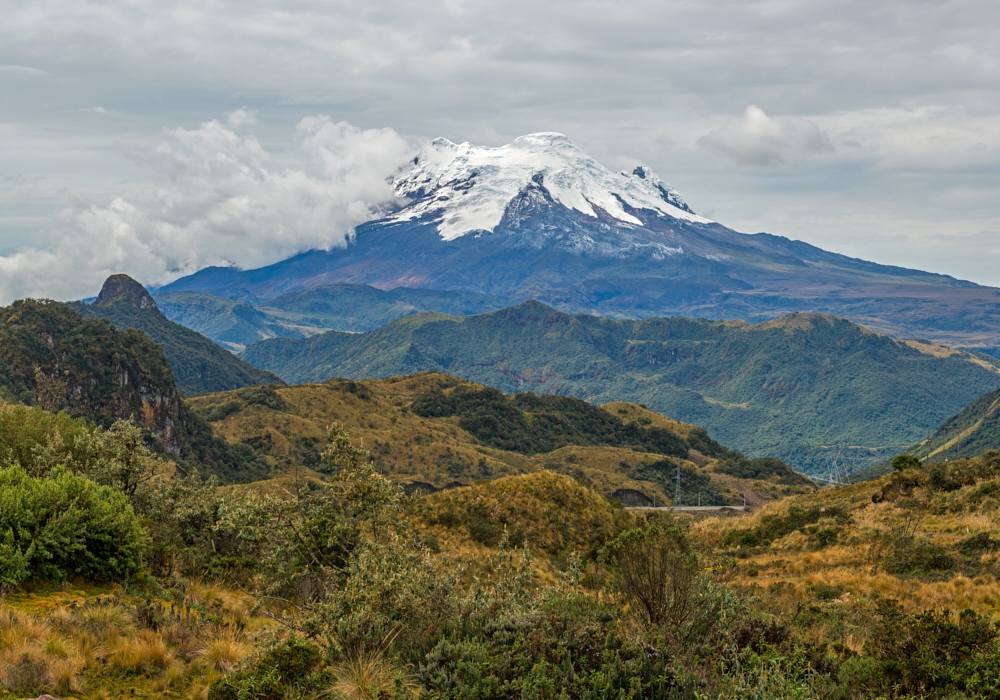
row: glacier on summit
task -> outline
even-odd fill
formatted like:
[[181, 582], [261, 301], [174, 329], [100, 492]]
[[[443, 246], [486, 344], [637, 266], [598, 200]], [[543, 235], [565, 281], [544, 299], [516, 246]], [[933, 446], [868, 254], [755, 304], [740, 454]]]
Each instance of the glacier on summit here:
[[500, 223], [511, 201], [533, 186], [544, 188], [554, 201], [569, 209], [597, 219], [600, 212], [623, 224], [643, 226], [643, 222], [629, 211], [643, 210], [692, 223], [712, 223], [708, 219], [696, 215], [676, 192], [647, 167], [639, 166], [632, 172], [613, 172], [586, 154], [562, 134], [546, 132], [522, 136], [502, 147], [484, 147], [467, 143], [457, 144], [442, 138], [432, 141], [392, 179], [396, 195], [411, 201], [402, 209], [389, 217], [387, 221], [403, 222], [428, 217], [439, 219], [437, 230], [444, 240], [450, 241], [472, 232], [493, 231]]

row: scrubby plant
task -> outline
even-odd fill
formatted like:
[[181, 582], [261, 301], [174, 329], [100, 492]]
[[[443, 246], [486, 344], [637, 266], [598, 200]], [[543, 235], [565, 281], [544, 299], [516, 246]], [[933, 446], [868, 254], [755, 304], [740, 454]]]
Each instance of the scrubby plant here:
[[643, 528], [635, 528], [619, 535], [606, 546], [607, 557], [614, 567], [614, 584], [639, 611], [647, 624], [660, 630], [670, 638], [686, 643], [703, 635], [717, 623], [713, 596], [709, 595], [710, 582], [701, 574], [697, 558], [683, 532], [677, 528], [650, 525]]
[[26, 579], [61, 581], [72, 574], [100, 581], [125, 581], [143, 569], [143, 557], [149, 544], [149, 536], [124, 494], [107, 486], [102, 486], [57, 467], [48, 477], [30, 477], [22, 467], [0, 468], [0, 585], [16, 586]]
[[892, 468], [897, 471], [900, 472], [910, 469], [919, 469], [922, 465], [920, 459], [915, 456], [908, 454], [901, 454], [894, 457], [891, 463]]

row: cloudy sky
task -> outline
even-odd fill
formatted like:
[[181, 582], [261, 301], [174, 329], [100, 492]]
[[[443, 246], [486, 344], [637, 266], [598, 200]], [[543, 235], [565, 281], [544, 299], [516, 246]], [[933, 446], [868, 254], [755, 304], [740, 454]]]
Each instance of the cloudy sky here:
[[24, 295], [76, 298], [94, 293], [109, 272], [125, 271], [153, 285], [209, 264], [259, 266], [311, 247], [336, 245], [355, 224], [375, 215], [390, 197], [383, 178], [425, 139], [439, 137], [495, 145], [534, 131], [560, 131], [613, 169], [646, 163], [679, 190], [696, 211], [741, 231], [777, 233], [866, 259], [938, 271], [1000, 287], [1000, 4], [993, 0], [926, 1], [849, 0], [529, 1], [244, 0], [0, 1], [0, 302]]

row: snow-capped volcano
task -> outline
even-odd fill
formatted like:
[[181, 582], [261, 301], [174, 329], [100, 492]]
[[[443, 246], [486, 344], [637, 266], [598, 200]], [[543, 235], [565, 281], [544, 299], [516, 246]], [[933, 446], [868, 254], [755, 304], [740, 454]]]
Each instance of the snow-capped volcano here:
[[[589, 157], [562, 134], [542, 133], [520, 137], [506, 146], [492, 148], [437, 139], [390, 178], [404, 205], [387, 216], [362, 224], [343, 248], [307, 251], [263, 269], [242, 271], [231, 268], [208, 268], [160, 290], [204, 292], [263, 304], [289, 292], [338, 283], [363, 284], [386, 290], [402, 287], [445, 293], [481, 293], [516, 301], [536, 299], [566, 310], [631, 317], [678, 314], [751, 320], [771, 318], [793, 310], [843, 315], [882, 331], [964, 346], [971, 342], [1000, 348], [1000, 307], [994, 290], [928, 273], [883, 266], [828, 252], [807, 244], [768, 234], [743, 234], [696, 215], [675, 191], [643, 165], [617, 174]], [[632, 358], [637, 362], [673, 361], [652, 355]]]
[[442, 238], [450, 241], [471, 232], [492, 231], [499, 225], [512, 201], [532, 190], [543, 190], [554, 203], [597, 219], [601, 213], [623, 224], [644, 225], [634, 212], [644, 211], [688, 222], [712, 223], [691, 211], [679, 194], [644, 165], [631, 172], [613, 172], [586, 154], [562, 134], [547, 132], [523, 136], [504, 146], [493, 148], [464, 143], [457, 144], [442, 138], [433, 141], [392, 179], [396, 194], [411, 201], [408, 205], [388, 219], [398, 223], [428, 217], [438, 220], [437, 229]]

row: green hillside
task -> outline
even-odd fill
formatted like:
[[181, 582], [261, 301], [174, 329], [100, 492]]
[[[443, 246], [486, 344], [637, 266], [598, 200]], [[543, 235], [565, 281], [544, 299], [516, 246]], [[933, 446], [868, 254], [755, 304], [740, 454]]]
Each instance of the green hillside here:
[[212, 425], [215, 433], [236, 446], [250, 449], [267, 463], [270, 474], [322, 473], [321, 455], [328, 444], [328, 427], [336, 423], [369, 448], [379, 473], [401, 484], [410, 493], [434, 492], [544, 470], [566, 474], [607, 497], [634, 506], [673, 503], [679, 472], [682, 505], [720, 505], [762, 501], [815, 489], [815, 485], [778, 460], [749, 460], [714, 441], [703, 428], [674, 421], [636, 405], [618, 402], [599, 407], [576, 398], [519, 394], [512, 396], [446, 375], [430, 372], [378, 380], [340, 380], [272, 388], [258, 387], [193, 397], [189, 402], [194, 411]]
[[73, 304], [74, 310], [87, 317], [108, 319], [120, 329], [136, 328], [142, 331], [161, 347], [170, 364], [179, 389], [188, 394], [235, 389], [243, 386], [281, 382], [275, 375], [252, 366], [219, 347], [202, 335], [169, 320], [160, 312], [151, 296], [139, 283], [125, 275], [115, 275], [108, 278], [97, 300], [91, 305], [79, 303]]
[[913, 447], [911, 453], [929, 462], [976, 457], [988, 450], [1000, 450], [1000, 388], [977, 398], [955, 415], [944, 422], [928, 439]]
[[190, 292], [172, 292], [153, 295], [159, 309], [169, 320], [195, 331], [232, 350], [242, 350], [248, 345], [261, 340], [276, 337], [304, 337], [311, 334], [281, 325], [271, 316], [245, 302], [232, 300], [206, 293]]
[[104, 319], [85, 319], [64, 305], [48, 301], [22, 300], [0, 309], [0, 391], [7, 402], [37, 405], [52, 411], [64, 411], [108, 428], [117, 419], [133, 417], [161, 440], [166, 449], [177, 452], [180, 448], [176, 427], [181, 421], [181, 404], [169, 366], [160, 348], [144, 334], [133, 329], [121, 332]]
[[352, 331], [369, 331], [402, 316], [431, 311], [460, 316], [486, 312], [510, 306], [511, 300], [490, 295], [459, 291], [401, 288], [385, 291], [370, 286], [347, 283], [327, 285], [286, 293], [271, 300], [267, 305], [255, 306], [245, 300], [234, 300], [199, 292], [168, 292], [154, 295], [161, 310], [170, 320], [194, 330], [231, 349], [242, 350], [245, 346], [263, 339], [278, 337], [306, 337], [329, 330]]
[[509, 392], [528, 391], [576, 396], [597, 403], [615, 400], [637, 401], [674, 418], [706, 427], [721, 442], [755, 457], [775, 455], [808, 474], [825, 474], [836, 454], [854, 470], [862, 469], [919, 440], [971, 400], [1000, 383], [997, 367], [979, 356], [912, 341], [897, 341], [848, 321], [829, 316], [796, 314], [758, 325], [679, 318], [619, 320], [561, 313], [535, 301], [492, 313], [459, 318], [430, 313], [407, 317], [365, 334], [327, 333], [307, 339], [273, 339], [250, 346], [241, 356], [256, 366], [274, 371], [289, 382], [317, 381], [332, 377], [384, 377], [424, 370], [447, 372]]
[[249, 447], [229, 444], [214, 437], [210, 426], [182, 401], [163, 350], [146, 335], [133, 327], [121, 332], [106, 319], [85, 318], [66, 305], [49, 301], [21, 300], [0, 309], [0, 399], [6, 402], [33, 405], [51, 411], [61, 411], [106, 428], [119, 419], [132, 419], [147, 432], [152, 443], [185, 467], [195, 467], [203, 474], [216, 474], [227, 482], [246, 481], [266, 476], [266, 469]]

